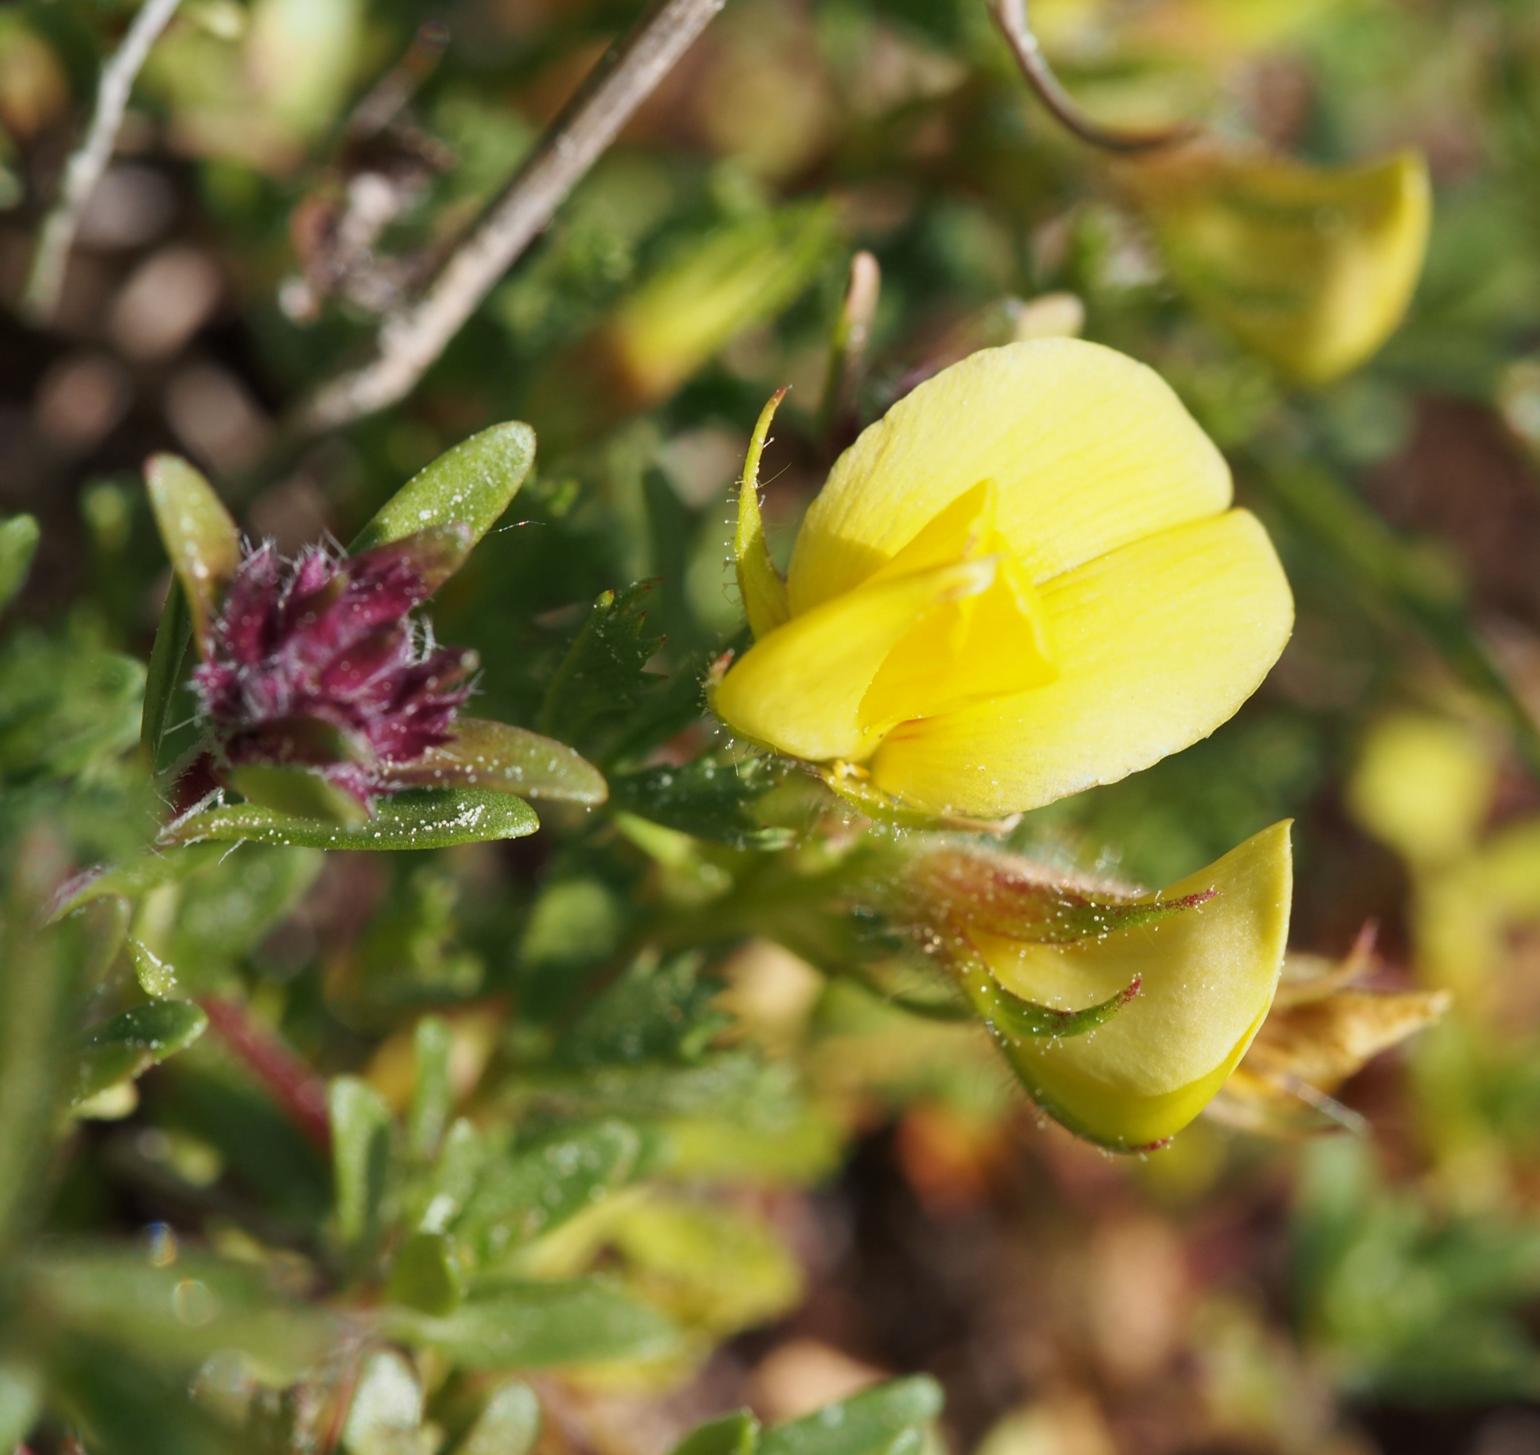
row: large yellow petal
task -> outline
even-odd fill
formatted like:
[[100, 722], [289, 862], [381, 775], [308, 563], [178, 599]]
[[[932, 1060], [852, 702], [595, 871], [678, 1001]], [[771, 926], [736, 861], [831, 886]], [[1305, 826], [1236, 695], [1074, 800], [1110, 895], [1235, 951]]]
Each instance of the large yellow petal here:
[[1214, 890], [1213, 899], [1192, 909], [1096, 940], [1055, 947], [1023, 944], [987, 936], [978, 946], [1003, 986], [1028, 1000], [1067, 1009], [1084, 1007], [1138, 978], [1140, 993], [1107, 1023], [1078, 1037], [1016, 1039], [1001, 1046], [1036, 1100], [1071, 1130], [1114, 1148], [1131, 1149], [1166, 1140], [1187, 1125], [1214, 1096], [1242, 1058], [1271, 1007], [1285, 952], [1292, 885], [1288, 822], [1263, 830], [1212, 865], [1163, 891], [1162, 899]]
[[1019, 691], [1051, 679], [1055, 674], [1044, 614], [1036, 591], [997, 530], [998, 491], [993, 481], [982, 481], [947, 507], [861, 588], [867, 590], [893, 576], [994, 555], [998, 568], [989, 589], [955, 600], [925, 616], [897, 643], [861, 700], [861, 723], [876, 735], [909, 718], [932, 716], [984, 699]]
[[861, 703], [886, 658], [926, 615], [960, 598], [989, 590], [998, 572], [995, 558], [985, 557], [892, 577], [839, 597], [768, 632], [734, 663], [713, 693], [712, 708], [734, 731], [795, 757], [816, 761], [868, 756], [887, 724], [874, 728], [862, 718]]
[[1262, 526], [1247, 512], [1235, 511], [1152, 535], [1050, 582], [1039, 591], [1059, 675], [1040, 687], [940, 716], [901, 724], [886, 736], [869, 765], [875, 786], [919, 809], [992, 818], [1032, 808], [1098, 784], [1115, 781], [1203, 738], [1229, 718], [1258, 686], [1281, 652], [1292, 626], [1292, 599], [1280, 563]]
[[1227, 464], [1165, 383], [1150, 369], [1112, 350], [1076, 339], [1029, 340], [975, 353], [920, 385], [863, 433], [838, 461], [802, 524], [789, 572], [790, 605], [794, 616], [855, 587], [884, 565], [954, 500], [986, 479], [998, 490], [998, 529], [1034, 582], [1042, 582], [1147, 534], [1225, 510], [1232, 497]]

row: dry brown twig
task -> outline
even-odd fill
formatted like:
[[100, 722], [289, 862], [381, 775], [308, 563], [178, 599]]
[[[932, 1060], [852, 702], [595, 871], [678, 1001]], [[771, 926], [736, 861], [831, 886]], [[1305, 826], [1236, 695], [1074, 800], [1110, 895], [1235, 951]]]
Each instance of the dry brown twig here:
[[1190, 142], [1197, 134], [1196, 127], [1185, 123], [1155, 130], [1137, 131], [1103, 125], [1086, 116], [1055, 76], [1029, 23], [1025, 0], [989, 0], [990, 14], [1008, 44], [1028, 84], [1049, 113], [1069, 132], [1088, 144], [1104, 150], [1129, 154], [1159, 150]]
[[598, 63], [464, 241], [452, 253], [419, 300], [382, 325], [373, 357], [361, 366], [323, 384], [291, 416], [282, 433], [291, 440], [303, 439], [339, 428], [394, 404], [410, 391], [499, 280], [552, 219], [552, 215], [678, 59], [724, 5], [726, 0], [654, 0], [638, 23]]
[[21, 299], [21, 310], [36, 323], [47, 323], [53, 316], [58, 303], [68, 255], [89, 199], [110, 161], [135, 80], [152, 47], [175, 14], [181, 0], [143, 0], [118, 49], [103, 68], [98, 83], [95, 110], [86, 134], [66, 165], [57, 202], [44, 221], [29, 275]]

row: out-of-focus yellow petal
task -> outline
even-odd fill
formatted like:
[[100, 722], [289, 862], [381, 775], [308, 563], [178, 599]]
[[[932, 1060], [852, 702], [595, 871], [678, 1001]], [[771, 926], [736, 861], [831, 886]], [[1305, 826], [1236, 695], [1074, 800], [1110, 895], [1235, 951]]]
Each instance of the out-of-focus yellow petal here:
[[1205, 151], [1131, 166], [1126, 173], [1155, 229], [1174, 277], [1199, 306], [1241, 340], [1294, 377], [1313, 383], [1326, 382], [1355, 368], [1380, 347], [1401, 321], [1421, 273], [1430, 225], [1431, 193], [1425, 158], [1410, 150], [1361, 167], [1322, 168], [1274, 157]]
[[1286, 947], [1292, 881], [1288, 822], [1264, 830], [1210, 866], [1163, 891], [1163, 899], [1215, 890], [1210, 901], [1162, 920], [1067, 946], [1030, 945], [992, 937], [974, 940], [1002, 985], [1027, 1000], [1064, 1009], [1081, 1008], [1138, 978], [1139, 994], [1107, 1023], [1078, 1037], [1018, 1039], [1002, 1047], [1032, 1094], [1049, 1113], [1079, 1134], [1109, 1146], [1129, 1150], [1165, 1140], [1184, 1128], [1214, 1096], [1250, 1046], [1271, 1005]]
[[1040, 583], [1142, 536], [1225, 510], [1232, 498], [1229, 471], [1221, 456], [1164, 382], [1152, 370], [1112, 350], [1076, 339], [1037, 339], [977, 352], [918, 386], [858, 438], [839, 460], [803, 522], [789, 571], [790, 610], [797, 615], [867, 581], [952, 502], [982, 481], [993, 481], [998, 495], [997, 528], [1031, 581]]
[[769, 632], [734, 663], [713, 693], [713, 709], [734, 731], [796, 757], [817, 761], [864, 757], [872, 751], [880, 732], [864, 724], [860, 705], [879, 669], [893, 649], [926, 615], [962, 597], [986, 591], [996, 579], [997, 561], [988, 557], [946, 565], [885, 580], [844, 595]]
[[1151, 535], [1048, 583], [1039, 591], [1059, 675], [1042, 686], [937, 717], [897, 725], [867, 765], [878, 789], [932, 812], [997, 817], [1124, 777], [1198, 741], [1226, 721], [1253, 692], [1281, 653], [1292, 626], [1292, 599], [1281, 566], [1261, 523], [1241, 510]]

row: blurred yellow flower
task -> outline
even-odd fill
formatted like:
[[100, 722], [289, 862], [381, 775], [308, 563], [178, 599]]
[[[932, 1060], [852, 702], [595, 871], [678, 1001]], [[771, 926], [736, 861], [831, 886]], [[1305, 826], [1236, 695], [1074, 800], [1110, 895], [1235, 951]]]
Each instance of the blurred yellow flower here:
[[760, 525], [757, 465], [776, 400], [765, 408], [746, 461], [736, 544], [739, 580], [756, 642], [717, 684], [712, 701], [720, 717], [741, 735], [821, 766], [832, 783], [850, 779], [922, 813], [1002, 817], [1126, 775], [1204, 738], [1236, 712], [1278, 658], [1292, 626], [1292, 597], [1269, 538], [1252, 515], [1232, 508], [1228, 466], [1166, 384], [1147, 368], [1107, 348], [1073, 339], [1043, 339], [978, 352], [918, 386], [846, 450], [806, 515], [784, 582], [771, 563]]
[[1286, 373], [1307, 383], [1326, 383], [1359, 366], [1382, 345], [1402, 321], [1422, 270], [1431, 219], [1431, 192], [1426, 163], [1420, 152], [1407, 151], [1364, 165], [1327, 168], [1266, 155], [1197, 149], [1127, 166], [1124, 174], [1152, 223], [1173, 278], [1213, 320]]
[[1028, 865], [985, 850], [952, 850], [922, 860], [911, 885], [974, 1007], [1036, 1103], [1071, 1131], [1115, 1150], [1137, 1150], [1165, 1142], [1191, 1122], [1220, 1091], [1252, 1044], [1271, 1007], [1284, 959], [1293, 884], [1288, 822], [1256, 834], [1215, 863], [1153, 896], [1096, 888], [1087, 890], [1034, 878]]

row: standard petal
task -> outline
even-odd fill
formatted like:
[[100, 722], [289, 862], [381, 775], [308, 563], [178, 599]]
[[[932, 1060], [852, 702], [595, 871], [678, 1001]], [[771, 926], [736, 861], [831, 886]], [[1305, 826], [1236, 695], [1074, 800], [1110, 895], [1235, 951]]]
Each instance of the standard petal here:
[[1070, 1011], [1096, 1003], [1107, 991], [1139, 980], [1139, 993], [1107, 1023], [1080, 1037], [1061, 1039], [1001, 1039], [1002, 1049], [1041, 1106], [1075, 1132], [1116, 1149], [1133, 1149], [1164, 1141], [1186, 1126], [1213, 1097], [1242, 1058], [1269, 1011], [1281, 969], [1288, 930], [1292, 875], [1287, 821], [1258, 833], [1215, 863], [1164, 891], [1162, 899], [1214, 891], [1212, 899], [1185, 912], [1091, 941], [1050, 948], [988, 937], [979, 948], [1003, 986], [1024, 999]]
[[1034, 582], [1042, 582], [1148, 534], [1225, 510], [1231, 501], [1231, 480], [1225, 461], [1165, 383], [1149, 368], [1105, 347], [1073, 339], [1042, 339], [977, 352], [920, 385], [865, 431], [840, 458], [801, 527], [789, 573], [790, 606], [794, 616], [855, 587], [879, 569], [958, 497], [984, 480], [993, 480], [998, 493], [998, 529]]
[[862, 724], [861, 702], [886, 657], [926, 614], [957, 599], [986, 591], [996, 579], [996, 560], [981, 558], [896, 577], [840, 597], [769, 632], [732, 666], [712, 696], [714, 711], [736, 732], [795, 757], [816, 761], [866, 757], [875, 745], [877, 734]]
[[886, 737], [868, 766], [877, 787], [917, 808], [986, 817], [1027, 810], [1090, 787], [1120, 779], [1200, 740], [1226, 721], [1256, 689], [1283, 649], [1292, 626], [1292, 598], [1274, 549], [1259, 521], [1244, 511], [1234, 511], [1148, 537], [1052, 581], [1040, 593], [1059, 675], [1040, 687], [941, 716], [900, 724]]

